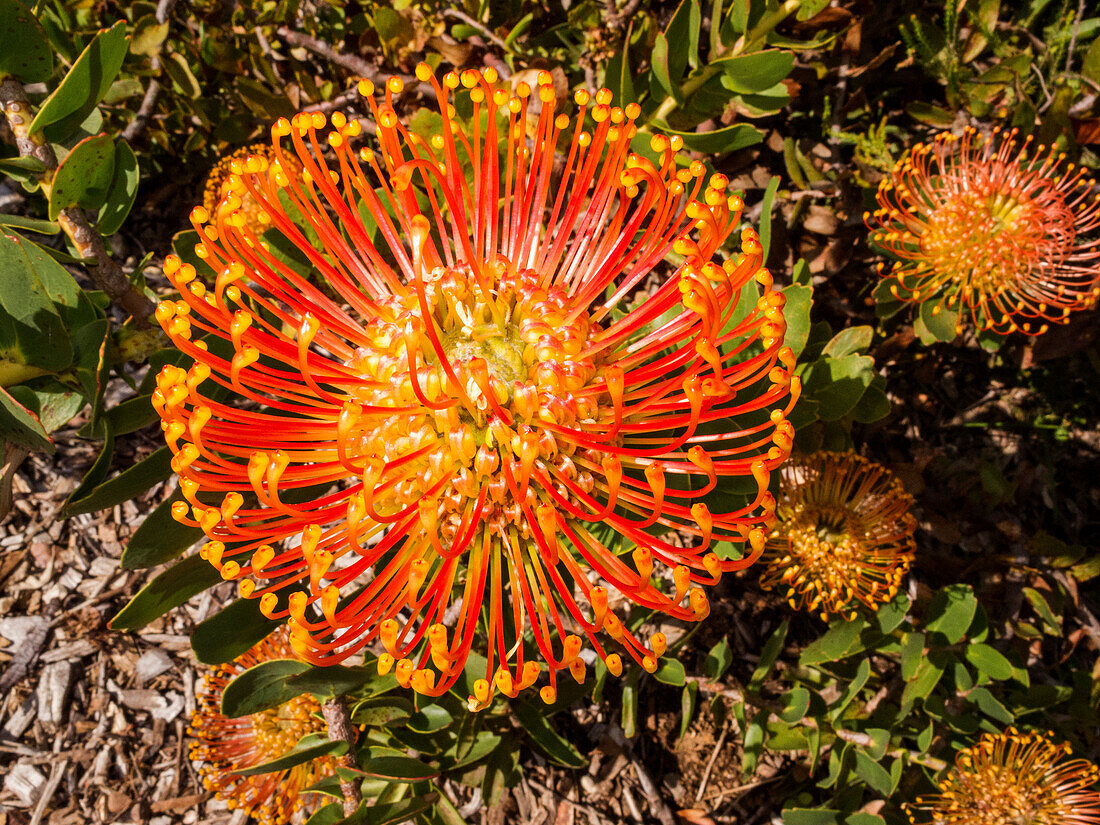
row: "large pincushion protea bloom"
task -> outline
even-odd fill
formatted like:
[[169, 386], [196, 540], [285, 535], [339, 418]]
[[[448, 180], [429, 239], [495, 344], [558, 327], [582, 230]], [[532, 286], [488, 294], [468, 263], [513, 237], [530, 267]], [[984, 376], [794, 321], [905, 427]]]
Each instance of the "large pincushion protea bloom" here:
[[1095, 789], [1100, 777], [1100, 768], [1082, 759], [1066, 759], [1071, 750], [1067, 744], [1055, 745], [1047, 734], [1018, 732], [1011, 728], [1000, 734], [985, 734], [975, 745], [960, 751], [954, 767], [940, 783], [938, 794], [919, 798], [916, 804], [906, 807], [911, 822], [935, 825], [1094, 825], [1100, 822], [1100, 793]]
[[887, 469], [856, 454], [820, 452], [792, 459], [782, 469], [776, 513], [778, 521], [768, 540], [761, 561], [766, 565], [760, 581], [765, 588], [785, 587], [787, 600], [793, 608], [818, 612], [825, 621], [832, 615], [845, 615], [854, 620], [858, 604], [874, 610], [894, 597], [914, 555], [916, 520], [911, 513], [912, 499]]
[[281, 629], [230, 663], [216, 667], [204, 675], [189, 733], [195, 740], [191, 749], [191, 759], [200, 763], [199, 769], [204, 785], [231, 808], [245, 810], [265, 825], [288, 823], [296, 811], [315, 807], [300, 792], [335, 771], [335, 760], [325, 757], [281, 771], [242, 777], [237, 772], [269, 762], [282, 756], [296, 745], [304, 735], [325, 731], [318, 702], [309, 694], [304, 694], [274, 708], [244, 717], [230, 718], [221, 713], [221, 702], [226, 686], [243, 672], [266, 661], [297, 658], [289, 645], [288, 633]]
[[1018, 144], [1014, 134], [985, 136], [970, 128], [961, 137], [941, 132], [931, 143], [914, 146], [895, 166], [876, 192], [879, 208], [865, 216], [873, 241], [898, 259], [884, 276], [890, 279], [892, 293], [900, 300], [916, 303], [936, 301], [935, 313], [944, 307], [959, 311], [958, 329], [962, 329], [968, 315], [975, 327], [1004, 334], [1018, 330], [1031, 335], [1045, 333], [1049, 323], [1065, 323], [1070, 313], [1093, 306], [1100, 295], [1100, 194], [1082, 169], [1064, 161], [1064, 154], [1032, 145], [1030, 135]]
[[[191, 214], [203, 240], [196, 250], [218, 275], [211, 285], [174, 257], [164, 267], [183, 297], [159, 305], [157, 318], [195, 365], [162, 371], [155, 396], [184, 497], [176, 517], [199, 524], [210, 539], [201, 552], [272, 618], [289, 616], [295, 650], [315, 664], [337, 662], [377, 640], [400, 682], [432, 696], [449, 689], [463, 669], [481, 616], [487, 664], [470, 704], [481, 707], [497, 689], [511, 696], [538, 680], [541, 667], [523, 641], [529, 630], [550, 677], [541, 694], [551, 702], [559, 670], [583, 680], [582, 635], [616, 675], [623, 665], [596, 635], [602, 630], [650, 671], [666, 646], [663, 635], [638, 640], [608, 603], [608, 585], [633, 602], [693, 622], [709, 611], [703, 586], [757, 558], [774, 511], [768, 476], [788, 456], [794, 431], [784, 417], [798, 395], [781, 307], [752, 229], [741, 232], [741, 254], [721, 265], [711, 259], [739, 221], [741, 202], [699, 163], [677, 168], [678, 141], [654, 137], [655, 163], [629, 151], [639, 107], [612, 108], [610, 92], [576, 93], [577, 116], [558, 114], [549, 75], [508, 92], [491, 69], [435, 77], [424, 64], [416, 72], [438, 95], [443, 128], [429, 140], [408, 131], [392, 108], [401, 81], [390, 79], [380, 106], [368, 81], [360, 84], [375, 117], [378, 149], [352, 150], [361, 126], [336, 113], [326, 136], [321, 114], [302, 114], [273, 126], [273, 163], [257, 155], [239, 163], [214, 220], [201, 208]], [[244, 192], [263, 205], [269, 223], [309, 259], [316, 276], [306, 279], [282, 263], [233, 208]], [[755, 492], [727, 511], [711, 511], [704, 497], [729, 477], [744, 478]], [[683, 261], [648, 297], [640, 288], [671, 252]], [[459, 119], [450, 96], [462, 85], [466, 91], [468, 119]], [[210, 395], [220, 384], [244, 400], [225, 404]], [[674, 531], [693, 539], [686, 548], [664, 538]], [[224, 356], [200, 338], [222, 338]], [[364, 213], [377, 225], [377, 241], [364, 226]], [[746, 285], [756, 299], [738, 302]]]

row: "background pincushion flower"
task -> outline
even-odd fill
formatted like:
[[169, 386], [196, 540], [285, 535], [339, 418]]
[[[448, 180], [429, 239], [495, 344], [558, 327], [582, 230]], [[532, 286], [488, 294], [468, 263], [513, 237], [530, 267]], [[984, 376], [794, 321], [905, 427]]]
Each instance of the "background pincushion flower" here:
[[[263, 157], [269, 161], [274, 160], [274, 153], [269, 143], [257, 143], [242, 148], [221, 159], [211, 170], [205, 182], [203, 196], [203, 208], [212, 216], [220, 208], [226, 208], [240, 213], [252, 234], [261, 235], [269, 226], [269, 215], [260, 203], [234, 181], [229, 180], [235, 164], [239, 164], [251, 156]], [[235, 192], [236, 198], [223, 197], [231, 192]]]
[[864, 216], [874, 242], [898, 259], [885, 274], [897, 299], [914, 303], [936, 301], [936, 312], [945, 307], [957, 311], [960, 332], [968, 314], [974, 327], [1004, 334], [1018, 330], [1028, 334], [1043, 334], [1051, 323], [1065, 323], [1072, 312], [1092, 307], [1100, 296], [1100, 194], [1083, 169], [1065, 161], [1064, 153], [1033, 145], [1030, 135], [1018, 143], [1014, 132], [987, 137], [970, 128], [961, 137], [941, 132], [932, 142], [912, 147], [880, 184], [876, 196], [879, 208]]
[[818, 453], [792, 458], [781, 470], [776, 512], [778, 522], [768, 538], [761, 561], [767, 564], [760, 581], [765, 588], [786, 587], [788, 601], [793, 608], [819, 612], [823, 620], [840, 613], [854, 620], [858, 603], [874, 610], [894, 597], [914, 554], [916, 519], [910, 512], [912, 499], [888, 470], [853, 453]]
[[[423, 64], [416, 72], [438, 95], [442, 131], [428, 139], [408, 131], [393, 109], [402, 82], [391, 78], [380, 105], [367, 81], [359, 84], [373, 111], [378, 149], [351, 149], [362, 127], [336, 112], [326, 137], [322, 114], [302, 114], [273, 126], [274, 162], [257, 155], [234, 164], [228, 193], [215, 215], [196, 208], [191, 217], [203, 240], [195, 250], [218, 274], [210, 286], [174, 257], [164, 267], [182, 297], [159, 305], [157, 318], [195, 365], [162, 371], [155, 396], [184, 497], [176, 517], [200, 525], [210, 539], [201, 552], [270, 618], [289, 616], [295, 650], [315, 664], [338, 662], [377, 640], [385, 650], [378, 664], [418, 691], [438, 696], [459, 678], [483, 616], [487, 665], [470, 704], [481, 707], [497, 689], [511, 696], [536, 682], [542, 669], [522, 642], [529, 630], [549, 673], [541, 695], [552, 702], [559, 670], [583, 681], [582, 635], [616, 675], [623, 665], [596, 635], [602, 630], [649, 671], [666, 647], [662, 634], [640, 641], [608, 605], [608, 585], [636, 604], [693, 622], [709, 612], [704, 586], [755, 561], [774, 516], [768, 478], [789, 454], [794, 431], [785, 416], [799, 394], [792, 353], [784, 345], [783, 295], [772, 288], [755, 231], [741, 231], [741, 254], [719, 265], [711, 258], [740, 221], [741, 201], [699, 163], [676, 167], [677, 138], [653, 137], [656, 164], [629, 150], [639, 107], [612, 108], [610, 91], [575, 93], [576, 118], [560, 115], [547, 72], [537, 87], [502, 88], [493, 69], [447, 74], [440, 83]], [[306, 279], [282, 263], [233, 208], [244, 191], [266, 206], [272, 224], [309, 259], [317, 278]], [[729, 478], [747, 480], [753, 492], [728, 511], [711, 512], [703, 497]], [[672, 251], [684, 261], [646, 300], [637, 300], [640, 286]], [[235, 391], [243, 402], [226, 404], [210, 397], [215, 384]], [[659, 537], [673, 529], [696, 539], [687, 549]], [[540, 105], [530, 146], [524, 129], [537, 99]], [[593, 531], [599, 524], [621, 537], [605, 544]], [[714, 553], [718, 542], [731, 542], [743, 553]], [[206, 334], [223, 341], [223, 355], [200, 339]], [[364, 224], [364, 213], [378, 226], [375, 241]], [[756, 300], [738, 302], [746, 283]]]
[[1068, 744], [1055, 745], [1048, 734], [1018, 732], [1011, 728], [1001, 734], [984, 734], [976, 744], [961, 751], [953, 768], [939, 784], [939, 794], [919, 798], [916, 804], [906, 807], [911, 822], [939, 825], [1014, 825], [1019, 822], [1034, 825], [1095, 825], [1100, 822], [1100, 792], [1095, 788], [1100, 776], [1100, 768], [1084, 759], [1066, 759], [1070, 752]]
[[295, 746], [304, 735], [325, 731], [325, 725], [320, 716], [320, 704], [309, 694], [304, 694], [274, 708], [239, 718], [227, 718], [221, 711], [222, 696], [227, 685], [243, 672], [266, 661], [298, 658], [290, 647], [288, 632], [283, 627], [228, 664], [215, 667], [205, 674], [197, 696], [197, 706], [188, 733], [196, 740], [191, 747], [191, 760], [200, 762], [199, 771], [206, 788], [212, 791], [232, 809], [242, 809], [266, 825], [288, 822], [297, 810], [312, 810], [311, 800], [301, 796], [301, 791], [335, 772], [335, 761], [328, 756], [281, 771], [243, 777], [235, 772], [268, 762], [281, 756]]

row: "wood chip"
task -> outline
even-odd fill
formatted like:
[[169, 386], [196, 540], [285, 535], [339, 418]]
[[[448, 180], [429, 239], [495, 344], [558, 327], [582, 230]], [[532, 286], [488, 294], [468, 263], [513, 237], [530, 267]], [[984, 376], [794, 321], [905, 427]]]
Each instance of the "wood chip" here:
[[31, 807], [37, 802], [47, 781], [47, 777], [40, 771], [31, 765], [18, 761], [8, 772], [4, 780], [4, 789], [15, 795], [18, 799], [21, 807]]
[[44, 667], [38, 682], [36, 693], [38, 702], [38, 717], [44, 725], [53, 727], [61, 725], [65, 720], [65, 711], [74, 678], [75, 668], [71, 661], [58, 661]]

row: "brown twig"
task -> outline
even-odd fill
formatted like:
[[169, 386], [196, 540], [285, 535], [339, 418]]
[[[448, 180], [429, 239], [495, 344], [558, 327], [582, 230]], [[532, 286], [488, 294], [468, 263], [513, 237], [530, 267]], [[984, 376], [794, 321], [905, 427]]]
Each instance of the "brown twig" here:
[[[346, 702], [342, 696], [337, 696], [327, 700], [322, 706], [322, 713], [325, 720], [330, 741], [345, 741], [349, 748], [344, 755], [336, 759], [339, 765], [353, 770], [357, 769], [355, 753], [355, 732], [352, 726]], [[358, 808], [362, 800], [360, 785], [352, 779], [348, 779], [341, 776], [340, 781], [341, 792], [343, 796], [343, 809], [345, 816], [351, 816]]]
[[479, 21], [464, 12], [460, 10], [451, 8], [443, 11], [442, 15], [462, 22], [475, 29], [485, 38], [494, 45], [506, 52], [512, 51], [505, 42]]
[[698, 789], [695, 796], [695, 803], [699, 803], [703, 799], [708, 781], [730, 731], [730, 726], [727, 722], [723, 727], [701, 777]]
[[276, 31], [279, 37], [290, 45], [303, 47], [362, 77], [369, 79], [376, 83], [381, 83], [393, 75], [407, 84], [420, 83], [415, 77], [396, 73], [386, 75], [376, 66], [358, 56], [345, 53], [322, 41], [300, 32], [296, 32], [285, 26], [281, 26]]
[[[87, 269], [97, 288], [103, 290], [113, 302], [134, 318], [135, 326], [148, 329], [154, 309], [152, 302], [134, 288], [115, 260], [109, 256], [102, 238], [79, 207], [68, 207], [60, 210], [57, 220], [81, 256], [92, 260]], [[48, 199], [58, 162], [53, 149], [40, 133], [30, 134], [29, 128], [33, 118], [22, 84], [11, 77], [0, 82], [0, 106], [15, 138], [20, 156], [37, 158], [46, 168], [39, 176], [39, 183]]]

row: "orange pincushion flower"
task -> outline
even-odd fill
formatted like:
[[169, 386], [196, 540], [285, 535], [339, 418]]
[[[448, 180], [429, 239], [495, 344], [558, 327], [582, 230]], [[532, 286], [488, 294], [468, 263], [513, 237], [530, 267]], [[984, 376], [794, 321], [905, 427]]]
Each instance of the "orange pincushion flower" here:
[[1018, 330], [1028, 334], [1042, 334], [1050, 323], [1065, 323], [1070, 313], [1093, 306], [1100, 297], [1100, 193], [1093, 192], [1096, 183], [1054, 149], [1033, 146], [1029, 135], [1020, 145], [1014, 135], [986, 137], [969, 128], [961, 137], [941, 132], [931, 143], [914, 146], [896, 165], [877, 191], [878, 210], [865, 216], [872, 240], [898, 258], [887, 275], [894, 296], [914, 304], [936, 300], [936, 312], [945, 307], [957, 311], [960, 332], [968, 313], [975, 327], [1005, 334]]
[[873, 610], [894, 597], [913, 557], [916, 520], [909, 510], [913, 501], [894, 476], [881, 466], [854, 454], [818, 453], [793, 459], [781, 471], [781, 488], [776, 511], [778, 523], [768, 539], [762, 561], [768, 563], [760, 581], [764, 587], [785, 586], [791, 607], [819, 612], [825, 621], [832, 614], [856, 615], [854, 605], [858, 602]]
[[1100, 792], [1095, 788], [1100, 776], [1100, 768], [1084, 759], [1066, 759], [1070, 752], [1068, 744], [1055, 745], [1047, 734], [1018, 732], [1011, 728], [1000, 734], [984, 734], [976, 744], [961, 751], [954, 767], [939, 784], [939, 794], [922, 798], [906, 808], [911, 821], [939, 825], [1097, 825], [1100, 821]]
[[232, 809], [242, 808], [266, 825], [285, 823], [300, 809], [311, 810], [313, 806], [300, 796], [301, 790], [336, 772], [334, 759], [326, 757], [277, 772], [241, 777], [236, 772], [274, 760], [293, 748], [304, 735], [325, 731], [325, 724], [319, 716], [321, 706], [310, 694], [303, 694], [275, 708], [239, 718], [225, 717], [221, 711], [221, 700], [226, 686], [241, 673], [263, 662], [275, 659], [296, 659], [285, 629], [280, 629], [230, 663], [216, 667], [206, 674], [197, 697], [197, 707], [188, 733], [197, 740], [191, 747], [191, 759], [202, 763], [199, 768], [205, 786]]
[[[602, 630], [649, 671], [666, 648], [663, 635], [639, 641], [607, 603], [609, 585], [637, 604], [695, 622], [709, 611], [703, 586], [756, 560], [774, 516], [768, 476], [789, 454], [794, 431], [785, 416], [799, 394], [792, 352], [784, 345], [783, 295], [773, 289], [754, 230], [741, 231], [741, 254], [721, 265], [711, 258], [740, 220], [741, 203], [720, 174], [705, 180], [702, 163], [677, 168], [678, 138], [653, 137], [656, 163], [629, 151], [639, 107], [612, 108], [610, 91], [575, 93], [576, 118], [558, 113], [549, 73], [509, 93], [492, 69], [435, 77], [424, 64], [416, 72], [438, 95], [443, 130], [428, 140], [408, 131], [392, 108], [402, 81], [390, 79], [380, 104], [362, 81], [377, 127], [377, 148], [352, 149], [361, 125], [336, 112], [326, 136], [324, 115], [302, 114], [273, 126], [274, 162], [257, 155], [235, 164], [228, 197], [214, 217], [199, 208], [191, 215], [203, 241], [195, 251], [218, 273], [210, 286], [174, 257], [164, 267], [183, 298], [160, 303], [156, 317], [194, 366], [162, 370], [154, 397], [188, 504], [179, 503], [176, 517], [201, 526], [209, 539], [201, 553], [271, 618], [289, 617], [295, 650], [316, 664], [338, 662], [378, 640], [381, 668], [422, 693], [438, 696], [456, 683], [482, 617], [487, 668], [475, 685], [471, 707], [535, 684], [542, 669], [522, 642], [529, 631], [549, 674], [541, 696], [552, 702], [561, 670], [583, 681], [582, 635], [616, 675], [623, 665], [596, 635]], [[307, 281], [270, 253], [232, 206], [244, 191], [264, 205], [272, 224], [309, 258], [316, 275]], [[703, 498], [726, 477], [749, 477], [756, 492], [729, 512], [711, 512]], [[638, 301], [640, 287], [671, 252], [682, 261], [648, 298]], [[245, 403], [225, 403], [210, 397], [212, 386], [233, 389]], [[695, 538], [687, 549], [657, 537], [674, 530]], [[535, 100], [541, 103], [531, 145], [524, 128]], [[729, 541], [744, 552], [718, 556], [711, 547]], [[610, 547], [595, 534], [598, 524], [619, 535]], [[223, 340], [222, 353], [198, 339], [206, 333]], [[378, 229], [373, 242], [360, 214], [369, 213]], [[742, 286], [756, 296], [746, 312]]]

